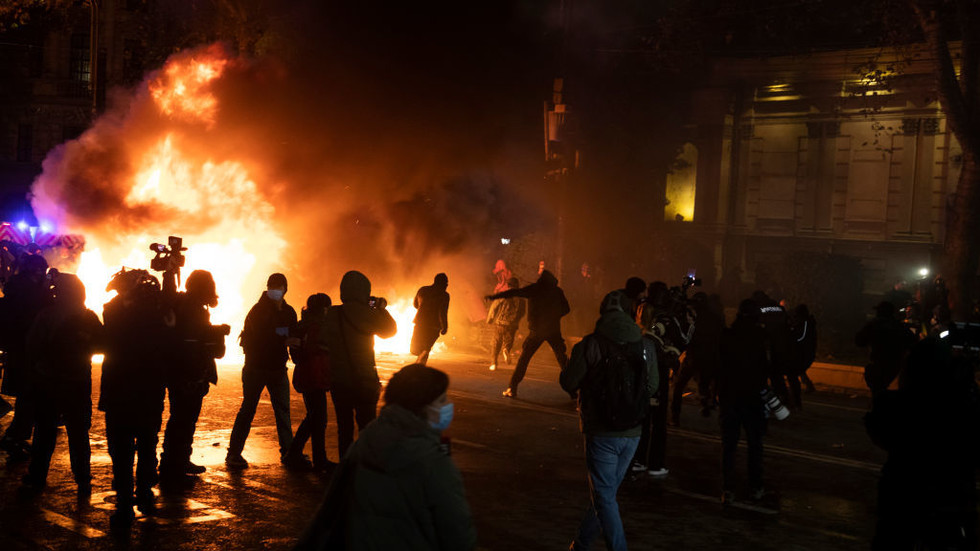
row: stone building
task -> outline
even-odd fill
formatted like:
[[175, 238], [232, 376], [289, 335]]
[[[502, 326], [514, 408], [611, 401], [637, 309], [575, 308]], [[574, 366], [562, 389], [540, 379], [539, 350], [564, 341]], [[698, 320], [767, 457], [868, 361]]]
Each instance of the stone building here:
[[731, 293], [744, 293], [754, 287], [779, 289], [788, 272], [809, 267], [806, 261], [842, 262], [860, 268], [857, 283], [864, 302], [871, 302], [898, 280], [914, 281], [922, 268], [932, 269], [942, 247], [947, 199], [955, 188], [960, 166], [960, 150], [944, 118], [924, 48], [901, 52], [866, 49], [764, 59], [718, 59], [713, 63], [708, 81], [693, 98], [691, 135], [667, 181], [666, 229], [682, 238], [701, 253], [702, 272]]

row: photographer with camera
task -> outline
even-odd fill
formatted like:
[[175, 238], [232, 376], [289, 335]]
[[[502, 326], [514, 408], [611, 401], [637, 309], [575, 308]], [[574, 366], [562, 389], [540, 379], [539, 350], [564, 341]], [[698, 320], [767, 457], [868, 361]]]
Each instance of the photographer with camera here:
[[116, 296], [104, 306], [103, 317], [105, 328], [105, 357], [102, 368], [101, 389], [98, 408], [105, 412], [105, 427], [108, 452], [112, 460], [113, 476], [112, 486], [116, 492], [116, 511], [110, 519], [113, 527], [126, 527], [134, 521], [133, 474], [134, 452], [137, 456], [135, 505], [146, 515], [154, 510], [153, 487], [157, 480], [157, 459], [156, 450], [164, 405], [166, 382], [167, 355], [174, 348], [176, 320], [170, 306], [164, 303], [159, 281], [145, 270], [128, 270], [124, 269], [113, 276], [105, 290], [118, 292]]
[[293, 437], [290, 418], [289, 383], [286, 364], [288, 357], [287, 345], [291, 334], [295, 334], [297, 319], [296, 311], [283, 299], [288, 287], [286, 277], [280, 273], [274, 273], [267, 279], [267, 289], [247, 314], [240, 337], [245, 359], [242, 373], [243, 399], [232, 429], [226, 463], [231, 468], [247, 468], [248, 464], [241, 454], [251, 426], [262, 391], [268, 390], [275, 417], [281, 460], [287, 467], [303, 468], [309, 463], [303, 455], [293, 456], [293, 463], [285, 462]]
[[376, 367], [374, 351], [374, 335], [387, 339], [397, 333], [397, 323], [386, 310], [387, 302], [384, 298], [371, 296], [371, 283], [365, 275], [357, 271], [348, 271], [343, 277], [340, 286], [341, 305], [331, 306], [327, 313], [324, 329], [326, 346], [330, 352], [331, 372], [331, 391], [337, 421], [339, 454], [341, 459], [353, 441], [355, 418], [359, 431], [375, 418], [381, 386]]
[[162, 481], [174, 484], [188, 482], [187, 476], [204, 473], [205, 468], [191, 462], [193, 439], [204, 396], [209, 392], [209, 385], [218, 383], [215, 359], [225, 356], [224, 338], [230, 331], [229, 325], [211, 325], [209, 309], [218, 305], [215, 283], [211, 272], [196, 269], [188, 277], [185, 284], [186, 292], [170, 294], [175, 287], [176, 270], [168, 270], [164, 275], [164, 298], [174, 304], [176, 340], [175, 358], [167, 375], [170, 416], [166, 426], [159, 470]]

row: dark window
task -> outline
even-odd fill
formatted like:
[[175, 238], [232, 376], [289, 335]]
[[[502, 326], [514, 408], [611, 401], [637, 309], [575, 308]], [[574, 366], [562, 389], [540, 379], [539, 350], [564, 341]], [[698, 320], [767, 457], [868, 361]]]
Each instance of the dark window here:
[[74, 85], [73, 92], [80, 94], [86, 94], [91, 80], [90, 53], [90, 42], [88, 34], [75, 33], [71, 37], [70, 62], [70, 79]]
[[20, 124], [18, 128], [17, 153], [17, 162], [31, 162], [33, 155], [33, 127], [29, 124]]

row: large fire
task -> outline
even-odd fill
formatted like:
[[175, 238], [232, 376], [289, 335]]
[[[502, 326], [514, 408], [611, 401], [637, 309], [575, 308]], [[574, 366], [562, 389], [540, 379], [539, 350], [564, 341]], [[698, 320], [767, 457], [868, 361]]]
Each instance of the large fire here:
[[[111, 219], [101, 221], [97, 227], [60, 227], [60, 231], [83, 234], [87, 242], [76, 271], [87, 287], [87, 306], [99, 313], [112, 294], [104, 292], [110, 277], [122, 267], [147, 268], [152, 255], [148, 247], [151, 242], [166, 242], [167, 235], [179, 235], [187, 248], [183, 276], [196, 269], [210, 270], [216, 280], [219, 304], [212, 312], [212, 322], [232, 325], [226, 361], [241, 361], [241, 349], [234, 343], [247, 311], [265, 288], [265, 279], [271, 272], [290, 272], [282, 263], [288, 242], [275, 223], [276, 206], [262, 192], [267, 183], [257, 183], [247, 168], [247, 159], [213, 158], [196, 142], [184, 138], [189, 129], [204, 132], [213, 127], [221, 107], [217, 98], [211, 93], [210, 84], [221, 77], [231, 61], [221, 48], [213, 47], [186, 58], [171, 60], [146, 86], [149, 97], [165, 124], [149, 125], [134, 131], [133, 140], [125, 140], [131, 177], [124, 184], [124, 205], [132, 212], [164, 213], [164, 216], [148, 216], [135, 232]], [[378, 351], [408, 354], [414, 311], [410, 300], [388, 297], [400, 330], [396, 337], [378, 341]], [[44, 216], [60, 219], [62, 226], [71, 226], [70, 217], [64, 217], [65, 206], [35, 201]], [[99, 136], [90, 130], [78, 140], [97, 140]], [[305, 297], [293, 296], [291, 302], [302, 304]]]

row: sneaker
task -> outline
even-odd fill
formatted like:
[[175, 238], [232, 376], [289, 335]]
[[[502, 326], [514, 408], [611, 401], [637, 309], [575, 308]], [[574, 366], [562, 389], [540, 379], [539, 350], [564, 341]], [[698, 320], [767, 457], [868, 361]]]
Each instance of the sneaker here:
[[152, 515], [156, 510], [155, 497], [150, 489], [141, 489], [136, 492], [134, 501], [137, 508], [143, 515]]
[[225, 462], [226, 466], [233, 469], [245, 469], [249, 467], [248, 462], [244, 459], [240, 453], [234, 454], [229, 453], [226, 457]]
[[496, 369], [496, 364], [492, 364], [489, 366], [489, 370], [491, 371], [495, 371]]
[[502, 394], [503, 397], [514, 398], [516, 398], [517, 394], [516, 389], [514, 389], [509, 387], [503, 391]]
[[650, 476], [656, 479], [663, 479], [667, 477], [669, 473], [668, 469], [663, 467], [659, 469], [651, 469], [647, 472]]
[[735, 500], [735, 493], [731, 491], [724, 491], [722, 495], [721, 501], [723, 505], [730, 505], [734, 504]]
[[206, 470], [205, 466], [198, 465], [188, 461], [184, 469], [184, 473], [191, 475], [203, 474]]
[[640, 472], [647, 471], [647, 467], [643, 464], [638, 462], [633, 462], [632, 466], [631, 467], [631, 471], [636, 472]]

